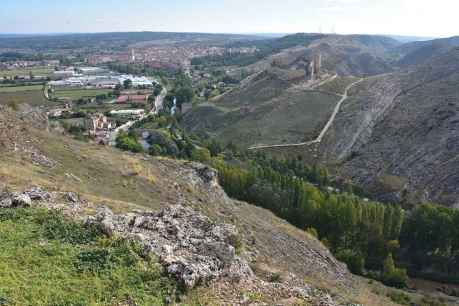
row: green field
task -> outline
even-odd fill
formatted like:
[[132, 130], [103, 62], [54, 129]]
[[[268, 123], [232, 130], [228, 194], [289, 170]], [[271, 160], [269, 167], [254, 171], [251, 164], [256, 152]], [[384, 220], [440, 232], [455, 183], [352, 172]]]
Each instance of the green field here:
[[2, 246], [0, 250], [0, 305], [20, 305], [24, 306], [45, 305], [163, 305], [165, 298], [176, 286], [173, 280], [163, 276], [154, 259], [143, 259], [140, 255], [141, 248], [134, 244], [123, 240], [107, 238], [95, 229], [86, 228], [81, 224], [70, 221], [60, 214], [37, 209], [1, 209], [0, 214], [0, 242]]
[[36, 106], [49, 105], [50, 103], [44, 96], [43, 92], [40, 86], [40, 90], [20, 91], [12, 92], [14, 91], [6, 92], [0, 92], [0, 104], [8, 104], [13, 102], [19, 104], [28, 104], [32, 106]]
[[33, 67], [31, 68], [23, 68], [12, 70], [0, 70], [0, 78], [6, 76], [6, 77], [23, 76], [29, 76], [29, 75], [31, 71], [33, 75], [38, 76], [48, 76], [52, 74], [54, 70], [52, 67]]
[[34, 91], [38, 91], [38, 90], [42, 91], [43, 87], [43, 85], [32, 85], [30, 86], [0, 86], [0, 93], [12, 93], [19, 92]]
[[104, 89], [58, 89], [54, 92], [53, 96], [59, 98], [68, 98], [74, 100], [81, 98], [92, 98], [97, 96], [98, 95], [103, 94], [107, 94], [113, 92], [112, 90]]

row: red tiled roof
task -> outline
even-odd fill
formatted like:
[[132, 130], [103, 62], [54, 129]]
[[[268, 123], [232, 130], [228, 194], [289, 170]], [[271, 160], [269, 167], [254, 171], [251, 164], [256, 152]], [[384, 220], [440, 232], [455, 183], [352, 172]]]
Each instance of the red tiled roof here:
[[117, 100], [117, 103], [125, 103], [130, 101], [139, 102], [143, 102], [147, 101], [148, 97], [148, 95], [122, 95], [124, 96], [119, 96]]
[[117, 103], [126, 103], [128, 101], [129, 97], [130, 96], [119, 96], [117, 100]]

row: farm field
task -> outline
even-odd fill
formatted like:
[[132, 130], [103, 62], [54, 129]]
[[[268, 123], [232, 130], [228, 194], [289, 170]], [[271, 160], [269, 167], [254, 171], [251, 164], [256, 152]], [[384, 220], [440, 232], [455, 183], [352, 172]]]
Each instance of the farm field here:
[[4, 92], [0, 91], [0, 104], [7, 104], [11, 103], [24, 104], [28, 104], [32, 106], [39, 106], [48, 105], [53, 102], [49, 102], [44, 96], [41, 86], [39, 90], [19, 91], [15, 91]]
[[50, 67], [32, 67], [30, 68], [23, 68], [11, 70], [0, 70], [0, 77], [4, 77], [25, 76], [29, 76], [29, 75], [31, 71], [33, 75], [38, 76], [47, 76], [51, 75], [54, 70], [54, 68]]
[[0, 93], [11, 93], [18, 92], [37, 91], [42, 91], [43, 87], [43, 85], [32, 85], [30, 86], [0, 86]]
[[54, 92], [53, 96], [59, 98], [68, 98], [74, 100], [74, 99], [85, 98], [90, 98], [95, 97], [98, 95], [111, 93], [112, 91], [113, 90], [103, 89], [59, 89]]

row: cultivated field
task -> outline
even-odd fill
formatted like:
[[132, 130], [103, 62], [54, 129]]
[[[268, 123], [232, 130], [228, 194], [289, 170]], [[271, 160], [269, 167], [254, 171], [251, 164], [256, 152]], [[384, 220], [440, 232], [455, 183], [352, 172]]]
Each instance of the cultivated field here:
[[22, 104], [28, 104], [32, 106], [36, 106], [49, 105], [50, 103], [44, 96], [43, 92], [40, 86], [40, 90], [19, 91], [1, 92], [0, 90], [0, 104], [7, 104], [11, 103]]
[[29, 86], [0, 86], [0, 93], [14, 93], [18, 92], [37, 91], [42, 91], [43, 87], [43, 85], [31, 85]]
[[27, 76], [31, 73], [35, 76], [50, 76], [54, 70], [52, 67], [32, 67], [30, 68], [23, 68], [11, 70], [0, 70], [0, 77], [4, 77], [4, 76], [8, 77], [21, 76]]
[[75, 100], [82, 98], [92, 98], [102, 94], [107, 94], [112, 92], [112, 90], [104, 89], [71, 89], [65, 88], [67, 89], [58, 89], [53, 93], [54, 97], [61, 98], [66, 98], [70, 99]]

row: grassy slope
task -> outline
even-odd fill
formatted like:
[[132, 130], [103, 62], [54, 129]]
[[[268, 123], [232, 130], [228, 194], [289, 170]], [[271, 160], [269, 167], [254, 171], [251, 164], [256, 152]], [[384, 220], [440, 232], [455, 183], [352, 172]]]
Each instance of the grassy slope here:
[[198, 107], [184, 117], [184, 125], [191, 130], [198, 133], [207, 133], [217, 137], [226, 142], [232, 141], [243, 146], [250, 146], [258, 143], [271, 144], [298, 142], [314, 138], [316, 133], [327, 119], [339, 98], [335, 95], [326, 93], [295, 88], [290, 88], [291, 82], [287, 81], [280, 71], [272, 71], [268, 73], [264, 73], [252, 81], [249, 85], [228, 94], [214, 104], [206, 104]]
[[289, 91], [284, 93], [278, 98], [274, 100], [267, 106], [247, 115], [244, 119], [234, 125], [222, 134], [224, 139], [236, 141], [236, 142], [245, 146], [249, 146], [258, 143], [269, 144], [292, 143], [313, 139], [316, 135], [316, 131], [319, 130], [331, 112], [338, 98], [335, 96], [317, 92], [305, 91]]
[[141, 259], [133, 246], [126, 242], [106, 239], [101, 235], [85, 229], [81, 225], [67, 221], [61, 215], [37, 209], [21, 210], [2, 209], [0, 213], [0, 283], [0, 304], [13, 306], [52, 305], [112, 305], [134, 301], [139, 305], [162, 305], [167, 294], [174, 286], [172, 281], [161, 276], [155, 262]]
[[337, 78], [330, 82], [328, 82], [322, 85], [315, 89], [323, 91], [337, 94], [342, 95], [344, 92], [347, 86], [358, 80], [358, 78], [352, 77], [337, 77]]
[[39, 90], [27, 91], [5, 92], [0, 92], [0, 104], [7, 104], [14, 101], [20, 104], [28, 104], [32, 106], [48, 105], [50, 102], [45, 98], [43, 92], [41, 85]]

